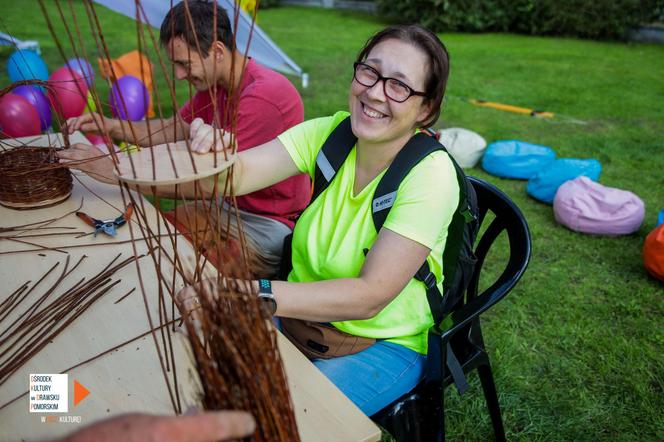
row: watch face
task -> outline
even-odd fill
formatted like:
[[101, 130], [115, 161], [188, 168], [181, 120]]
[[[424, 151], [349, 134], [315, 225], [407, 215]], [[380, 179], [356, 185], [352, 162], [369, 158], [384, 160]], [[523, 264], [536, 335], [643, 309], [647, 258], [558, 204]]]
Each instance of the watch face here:
[[262, 301], [261, 304], [271, 316], [275, 314], [276, 313], [277, 305], [275, 300], [271, 293], [268, 295], [264, 294], [260, 294], [258, 298]]

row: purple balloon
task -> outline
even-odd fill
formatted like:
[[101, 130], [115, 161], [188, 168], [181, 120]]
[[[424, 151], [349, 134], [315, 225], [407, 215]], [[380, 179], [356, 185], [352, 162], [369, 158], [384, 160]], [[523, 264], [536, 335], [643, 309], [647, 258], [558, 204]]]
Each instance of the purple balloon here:
[[44, 131], [51, 125], [52, 119], [52, 115], [47, 97], [43, 92], [35, 87], [27, 85], [22, 85], [13, 89], [12, 93], [23, 97], [31, 104], [35, 107], [39, 114], [41, 130]]
[[125, 75], [117, 80], [113, 85], [109, 95], [109, 102], [114, 116], [121, 119], [135, 121], [141, 120], [145, 116], [148, 106], [150, 98], [149, 93], [142, 81], [135, 77], [130, 75]]
[[72, 58], [65, 65], [81, 75], [85, 80], [89, 88], [91, 88], [94, 82], [94, 71], [91, 65], [88, 61], [83, 58]]

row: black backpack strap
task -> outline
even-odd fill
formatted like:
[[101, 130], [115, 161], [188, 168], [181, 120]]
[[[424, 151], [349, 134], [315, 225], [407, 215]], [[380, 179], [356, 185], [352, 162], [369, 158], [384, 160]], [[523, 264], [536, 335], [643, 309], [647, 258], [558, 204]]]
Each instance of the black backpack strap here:
[[440, 333], [439, 328], [446, 315], [444, 299], [440, 291], [437, 286], [437, 281], [434, 274], [431, 271], [426, 259], [417, 272], [414, 277], [425, 284], [427, 299], [432, 315], [434, 323], [433, 327], [436, 332]]
[[[312, 204], [321, 193], [327, 188], [334, 177], [345, 161], [350, 152], [357, 142], [357, 138], [353, 134], [349, 116], [338, 124], [328, 136], [317, 156], [313, 184], [313, 192], [308, 207]], [[282, 249], [282, 257], [277, 274], [278, 279], [283, 280], [287, 280], [288, 275], [292, 269], [292, 232], [285, 237]]]
[[435, 277], [431, 271], [426, 260], [415, 275], [418, 280], [423, 281], [427, 289], [427, 297], [434, 321], [434, 329], [437, 333], [441, 332], [440, 327], [444, 318], [455, 307], [449, 302], [453, 297], [447, 296], [449, 291], [458, 288], [456, 282], [457, 262], [464, 244], [464, 233], [466, 226], [474, 217], [468, 198], [467, 180], [464, 172], [451, 155], [448, 155], [455, 169], [459, 190], [459, 202], [448, 227], [446, 243], [443, 254], [443, 295], [437, 288]]
[[391, 208], [395, 201], [398, 187], [414, 166], [431, 153], [438, 150], [445, 150], [443, 145], [430, 136], [423, 133], [418, 133], [412, 137], [404, 147], [400, 150], [379, 182], [374, 193], [372, 204], [372, 215], [376, 231], [379, 232], [383, 225]]
[[[440, 336], [443, 320], [453, 308], [452, 296], [443, 296], [438, 288], [435, 275], [431, 271], [426, 259], [413, 277], [425, 284], [427, 299], [434, 323], [428, 334], [427, 380], [441, 381], [445, 368], [451, 375], [459, 394], [464, 394], [469, 387], [461, 365], [449, 342], [443, 350]], [[420, 132], [411, 138], [404, 148], [399, 152], [377, 186], [372, 203], [372, 215], [376, 231], [380, 231], [396, 199], [398, 187], [414, 166], [431, 153], [438, 150], [446, 151], [445, 147], [429, 134]], [[466, 225], [475, 217], [468, 198], [468, 183], [465, 175], [452, 156], [448, 155], [454, 167], [459, 189], [459, 201], [448, 228], [447, 241], [443, 256], [443, 289], [445, 295], [460, 284], [454, 284], [460, 253], [464, 246]], [[436, 364], [439, 360], [441, 365]]]
[[[464, 231], [467, 223], [471, 222], [476, 217], [471, 207], [468, 192], [469, 192], [467, 179], [463, 170], [450, 155], [450, 159], [455, 169], [459, 190], [459, 200], [457, 209], [454, 213], [453, 217], [448, 228], [447, 241], [443, 256], [443, 262], [453, 263], [457, 261], [464, 242]], [[443, 273], [444, 277], [443, 282], [443, 287], [446, 292], [452, 286], [455, 280], [455, 273], [458, 266], [444, 266]]]
[[453, 379], [455, 385], [460, 395], [462, 395], [468, 390], [469, 386], [461, 365], [452, 348], [451, 344], [448, 341], [446, 352], [445, 363]]
[[[372, 205], [372, 214], [375, 227], [378, 232], [385, 221], [390, 210], [396, 199], [397, 189], [405, 177], [416, 164], [432, 152], [439, 150], [447, 152], [443, 145], [429, 135], [422, 133], [417, 133], [397, 155], [376, 188]], [[459, 188], [459, 205], [454, 213], [448, 229], [447, 241], [443, 258], [443, 283], [444, 295], [454, 284], [457, 261], [464, 242], [464, 228], [473, 216], [468, 200], [467, 180], [463, 171], [451, 155], [448, 155], [454, 167]], [[445, 298], [438, 288], [435, 276], [431, 271], [426, 260], [414, 277], [425, 284], [427, 294], [427, 298], [434, 322], [434, 329], [439, 332], [439, 328], [444, 318], [451, 310], [453, 306], [445, 304]]]
[[[372, 203], [372, 214], [375, 227], [377, 232], [381, 229], [391, 208], [395, 201], [398, 188], [405, 177], [420, 161], [433, 152], [439, 150], [445, 150], [444, 146], [430, 136], [423, 133], [418, 133], [412, 137], [397, 155], [377, 186]], [[443, 303], [443, 298], [437, 287], [436, 278], [429, 268], [426, 260], [416, 274], [415, 278], [423, 282], [426, 287], [428, 303], [431, 310], [435, 325], [440, 324], [444, 318]]]
[[314, 188], [309, 205], [325, 190], [343, 164], [350, 152], [358, 140], [353, 133], [351, 128], [350, 117], [345, 118], [347, 119], [342, 120], [330, 134], [324, 143], [317, 156], [314, 178]]
[[433, 383], [441, 386], [445, 375], [449, 373], [460, 395], [462, 395], [468, 390], [469, 386], [461, 364], [454, 351], [452, 346], [449, 342], [444, 344], [439, 335], [434, 330], [430, 329], [428, 333], [428, 345], [427, 358], [425, 364], [425, 372], [424, 377], [427, 383]]

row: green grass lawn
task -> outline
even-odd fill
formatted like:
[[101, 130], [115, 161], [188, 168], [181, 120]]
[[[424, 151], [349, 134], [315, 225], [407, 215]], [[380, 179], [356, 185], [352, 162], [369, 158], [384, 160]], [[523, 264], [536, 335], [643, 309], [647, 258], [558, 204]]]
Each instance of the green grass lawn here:
[[[642, 266], [641, 253], [644, 236], [655, 227], [656, 212], [664, 206], [664, 46], [612, 43], [498, 34], [441, 34], [451, 54], [452, 67], [447, 98], [438, 127], [464, 127], [480, 133], [488, 140], [517, 139], [550, 146], [562, 157], [596, 158], [604, 165], [600, 181], [606, 185], [632, 190], [646, 202], [646, 219], [637, 234], [618, 238], [600, 238], [574, 233], [556, 224], [551, 208], [526, 196], [524, 182], [495, 178], [476, 168], [467, 172], [497, 184], [519, 205], [529, 222], [533, 238], [533, 257], [527, 274], [508, 298], [483, 317], [486, 340], [491, 356], [509, 440], [664, 440], [664, 370], [662, 321], [664, 286], [648, 276]], [[259, 24], [279, 46], [311, 76], [310, 87], [302, 91], [298, 79], [293, 79], [303, 95], [307, 119], [328, 114], [347, 107], [347, 94], [354, 58], [366, 38], [386, 24], [373, 16], [329, 10], [286, 7], [260, 11]], [[486, 440], [492, 433], [478, 380], [472, 376], [472, 389], [462, 398], [451, 388], [446, 392], [447, 430], [450, 440]], [[1, 0], [0, 30], [22, 38], [40, 40], [44, 57], [51, 70], [63, 65], [35, 2]], [[100, 18], [113, 57], [136, 48], [135, 23], [106, 10]], [[545, 110], [562, 115], [549, 121], [473, 106], [466, 101], [471, 97]], [[188, 95], [183, 84], [177, 89], [180, 101]], [[4, 69], [0, 74], [0, 85], [9, 84]], [[156, 82], [166, 101], [164, 81]], [[80, 19], [85, 15], [82, 6], [75, 6]], [[102, 98], [108, 93], [98, 80]], [[10, 52], [5, 49], [0, 55], [3, 62]]]

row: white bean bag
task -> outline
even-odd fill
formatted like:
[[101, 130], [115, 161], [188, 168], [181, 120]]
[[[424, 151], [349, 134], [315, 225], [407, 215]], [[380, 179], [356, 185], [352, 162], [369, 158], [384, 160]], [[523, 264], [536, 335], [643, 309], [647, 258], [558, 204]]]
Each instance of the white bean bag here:
[[487, 144], [485, 139], [475, 132], [461, 128], [448, 128], [439, 131], [440, 137], [439, 141], [444, 145], [449, 153], [462, 168], [472, 168], [478, 163], [486, 149]]

